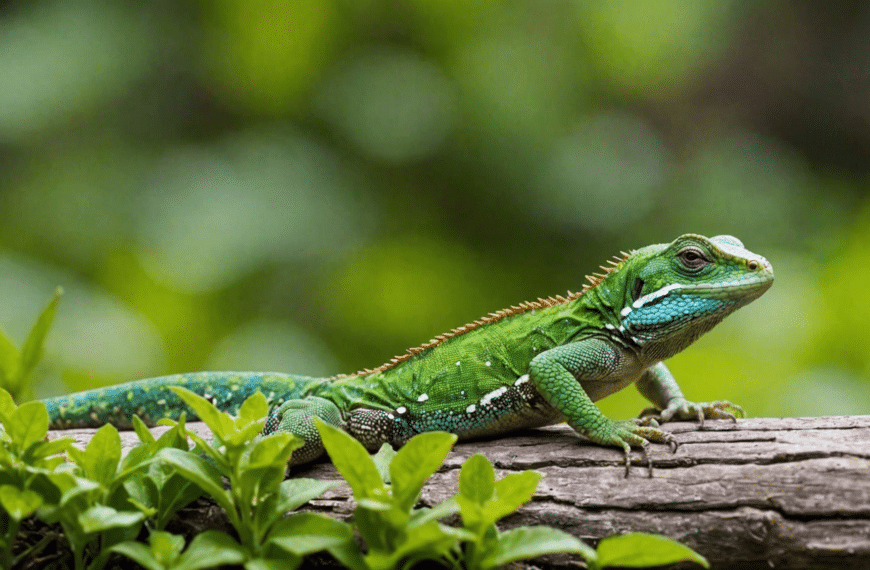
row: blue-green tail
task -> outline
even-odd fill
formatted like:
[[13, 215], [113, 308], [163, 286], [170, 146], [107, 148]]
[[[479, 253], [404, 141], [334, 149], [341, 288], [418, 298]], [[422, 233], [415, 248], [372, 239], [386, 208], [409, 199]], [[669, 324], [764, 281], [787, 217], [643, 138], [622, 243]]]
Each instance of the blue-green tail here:
[[279, 373], [245, 372], [197, 372], [146, 379], [43, 400], [48, 410], [52, 429], [64, 429], [82, 427], [98, 427], [108, 423], [120, 428], [129, 428], [132, 424], [132, 415], [138, 416], [148, 425], [153, 425], [162, 418], [178, 419], [182, 411], [186, 411], [188, 419], [196, 419], [196, 415], [168, 387], [182, 386], [208, 399], [219, 409], [234, 414], [245, 399], [259, 390], [265, 395], [272, 409], [289, 399], [303, 397], [325, 380]]

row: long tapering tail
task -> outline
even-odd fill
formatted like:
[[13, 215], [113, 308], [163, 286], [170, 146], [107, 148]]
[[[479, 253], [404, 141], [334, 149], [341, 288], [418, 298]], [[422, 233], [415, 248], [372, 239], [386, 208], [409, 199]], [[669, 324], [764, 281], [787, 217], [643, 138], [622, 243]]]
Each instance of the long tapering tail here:
[[182, 411], [186, 411], [188, 418], [195, 420], [196, 416], [169, 387], [182, 386], [206, 398], [221, 410], [235, 413], [244, 400], [258, 391], [264, 394], [269, 402], [270, 409], [289, 399], [303, 397], [315, 386], [322, 383], [323, 379], [277, 373], [251, 372], [194, 372], [146, 379], [42, 400], [48, 409], [51, 429], [65, 429], [81, 427], [98, 427], [108, 423], [120, 428], [131, 428], [133, 415], [139, 416], [147, 425], [153, 425], [162, 418], [178, 419]]

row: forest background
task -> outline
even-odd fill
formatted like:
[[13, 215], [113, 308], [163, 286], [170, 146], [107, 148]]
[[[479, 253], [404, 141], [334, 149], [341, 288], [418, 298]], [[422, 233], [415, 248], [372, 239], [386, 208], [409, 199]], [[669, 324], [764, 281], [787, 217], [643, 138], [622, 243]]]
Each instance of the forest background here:
[[[731, 399], [755, 415], [867, 414], [870, 407], [870, 4], [863, 2], [592, 0], [347, 0], [151, 2], [0, 1], [0, 325], [19, 343], [57, 284], [66, 290], [42, 363], [33, 379], [33, 396], [41, 397], [148, 376], [205, 369], [273, 370], [320, 376], [372, 367], [451, 328], [509, 305], [581, 288], [585, 275], [619, 251], [671, 240], [681, 233], [732, 234], [773, 263], [777, 280], [772, 290], [669, 363], [691, 400]], [[627, 390], [600, 403], [607, 415], [630, 418], [645, 404], [635, 390]]]

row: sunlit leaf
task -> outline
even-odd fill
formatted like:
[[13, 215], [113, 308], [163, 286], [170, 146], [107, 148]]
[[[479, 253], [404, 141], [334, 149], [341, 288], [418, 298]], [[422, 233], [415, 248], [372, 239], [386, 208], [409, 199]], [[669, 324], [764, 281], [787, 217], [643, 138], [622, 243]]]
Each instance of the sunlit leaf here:
[[44, 342], [54, 319], [63, 291], [62, 287], [57, 287], [52, 297], [44, 309], [43, 309], [25, 341], [21, 351], [21, 378], [24, 379], [28, 377], [37, 364], [42, 355]]
[[143, 513], [136, 511], [118, 511], [111, 507], [104, 505], [95, 505], [78, 515], [78, 521], [83, 533], [90, 534], [120, 527], [129, 527], [143, 521], [145, 517]]
[[457, 440], [457, 435], [444, 432], [429, 432], [414, 436], [397, 452], [389, 466], [393, 495], [399, 508], [409, 510], [415, 503], [424, 484], [441, 465]]
[[482, 568], [499, 568], [511, 562], [527, 559], [547, 554], [563, 552], [579, 553], [589, 560], [595, 560], [595, 551], [575, 537], [555, 528], [541, 526], [517, 528], [500, 534], [495, 544], [495, 548], [485, 557], [481, 564]]
[[172, 570], [196, 570], [224, 565], [241, 564], [248, 558], [248, 554], [242, 546], [226, 533], [214, 530], [206, 530], [193, 538], [187, 548], [179, 558]]
[[19, 522], [32, 514], [42, 505], [43, 501], [41, 495], [29, 489], [21, 489], [12, 485], [2, 485], [0, 488], [0, 504], [3, 508], [14, 520]]
[[301, 556], [340, 545], [353, 539], [353, 531], [350, 525], [327, 516], [315, 513], [302, 513], [283, 519], [269, 536], [267, 541], [285, 550]]
[[360, 442], [342, 430], [319, 420], [315, 418], [315, 423], [320, 434], [324, 445], [333, 463], [350, 486], [357, 501], [366, 498], [377, 498], [384, 494], [385, 490], [382, 480], [369, 454]]
[[220, 473], [214, 466], [194, 454], [173, 448], [165, 448], [160, 451], [158, 455], [182, 474], [200, 487], [203, 491], [209, 495], [228, 513], [234, 512], [235, 508], [232, 500], [229, 494], [223, 487]]
[[14, 443], [22, 450], [37, 442], [41, 441], [47, 436], [49, 419], [45, 405], [41, 402], [34, 402], [23, 403], [9, 415], [6, 427], [6, 431]]
[[708, 569], [710, 565], [705, 558], [686, 546], [664, 536], [642, 533], [628, 533], [603, 539], [598, 545], [597, 554], [600, 566], [614, 566], [635, 568], [665, 565], [685, 561], [695, 562]]

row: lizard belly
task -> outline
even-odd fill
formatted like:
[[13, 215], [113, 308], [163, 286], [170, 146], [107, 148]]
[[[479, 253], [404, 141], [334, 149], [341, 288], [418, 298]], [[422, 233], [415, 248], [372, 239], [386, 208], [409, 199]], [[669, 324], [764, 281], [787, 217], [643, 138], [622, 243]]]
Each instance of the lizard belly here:
[[546, 402], [529, 379], [528, 375], [523, 375], [511, 384], [502, 386], [485, 394], [475, 402], [461, 404], [427, 405], [425, 401], [400, 406], [390, 412], [368, 408], [357, 408], [348, 414], [345, 429], [370, 449], [376, 449], [383, 443], [401, 445], [416, 434], [433, 431], [445, 431], [457, 434], [461, 439], [500, 434], [519, 429], [535, 427], [557, 423], [564, 420], [561, 414]]

